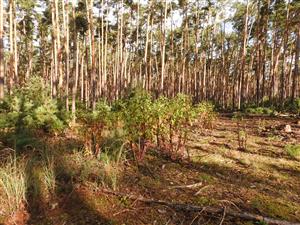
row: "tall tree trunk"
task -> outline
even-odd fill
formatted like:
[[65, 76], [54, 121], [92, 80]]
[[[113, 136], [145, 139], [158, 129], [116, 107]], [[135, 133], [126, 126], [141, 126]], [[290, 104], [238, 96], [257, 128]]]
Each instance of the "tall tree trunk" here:
[[10, 0], [9, 3], [9, 37], [10, 49], [9, 61], [10, 81], [10, 91], [11, 89], [13, 84], [12, 84], [15, 77], [14, 66], [14, 30], [13, 7], [13, 0]]
[[166, 40], [166, 36], [165, 38], [166, 32], [167, 14], [168, 4], [167, 0], [165, 0], [164, 9], [164, 18], [162, 34], [162, 45], [161, 62], [161, 78], [160, 89], [160, 93], [163, 93], [164, 91], [164, 85], [165, 67], [165, 58]]
[[1, 101], [4, 97], [4, 46], [3, 41], [4, 31], [3, 26], [4, 28], [4, 19], [3, 4], [4, 4], [3, 0], [0, 0], [0, 99]]
[[299, 63], [300, 45], [300, 22], [298, 25], [297, 33], [295, 54], [295, 64], [293, 77], [292, 86], [292, 101], [294, 101], [296, 95], [297, 83], [297, 82], [299, 78]]
[[64, 35], [65, 61], [65, 66], [66, 84], [65, 96], [66, 100], [66, 110], [69, 111], [69, 83], [70, 69], [70, 65], [69, 58], [70, 60], [69, 41], [69, 0], [62, 0], [63, 12], [63, 19]]
[[91, 59], [91, 80], [90, 85], [92, 97], [92, 109], [95, 110], [96, 104], [96, 67], [95, 62], [96, 64], [95, 55], [95, 45], [93, 17], [93, 6], [94, 2], [93, 0], [87, 1], [89, 0], [86, 0], [87, 14], [89, 26], [89, 36], [90, 34], [89, 40], [89, 44]]
[[285, 79], [286, 73], [286, 69], [287, 65], [286, 54], [288, 46], [289, 28], [289, 1], [287, 4], [287, 10], [285, 24], [285, 28], [283, 44], [283, 54], [282, 52], [283, 57], [281, 69], [280, 84], [280, 102], [281, 106], [283, 106], [286, 95], [286, 77]]
[[240, 78], [241, 79], [240, 82], [239, 99], [238, 104], [238, 109], [241, 109], [241, 107], [244, 103], [245, 99], [244, 93], [245, 85], [245, 69], [247, 50], [248, 31], [248, 23], [249, 5], [249, 0], [247, 0], [246, 12], [245, 17], [244, 27], [243, 42], [241, 65]]
[[52, 27], [53, 25], [52, 34], [52, 51], [53, 51], [51, 59], [52, 59], [52, 66], [55, 68], [52, 68], [52, 84], [52, 88], [51, 93], [52, 91], [52, 96], [55, 97], [57, 96], [57, 92], [58, 82], [57, 83], [58, 77], [58, 52], [57, 43], [58, 35], [56, 31], [56, 27], [57, 27], [56, 23], [55, 4], [55, 0], [52, 0], [51, 5]]
[[77, 88], [78, 84], [79, 68], [79, 42], [77, 39], [76, 19], [76, 14], [75, 9], [76, 5], [76, 0], [73, 0], [72, 5], [72, 15], [73, 25], [72, 23], [73, 29], [73, 67], [72, 69], [73, 73], [72, 92], [72, 108], [71, 108], [73, 124], [74, 123], [76, 122], [76, 106]]

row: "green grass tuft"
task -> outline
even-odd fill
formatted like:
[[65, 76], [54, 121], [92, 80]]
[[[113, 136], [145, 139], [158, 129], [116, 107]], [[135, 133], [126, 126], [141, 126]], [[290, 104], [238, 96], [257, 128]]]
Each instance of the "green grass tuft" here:
[[290, 156], [296, 159], [300, 159], [300, 145], [298, 144], [294, 144], [296, 145], [288, 144], [290, 145], [287, 145], [286, 144], [285, 149], [289, 155]]
[[15, 158], [11, 158], [8, 162], [0, 167], [0, 204], [5, 215], [11, 215], [15, 213], [23, 208], [26, 201], [26, 185], [25, 166], [26, 162], [22, 160], [18, 160]]

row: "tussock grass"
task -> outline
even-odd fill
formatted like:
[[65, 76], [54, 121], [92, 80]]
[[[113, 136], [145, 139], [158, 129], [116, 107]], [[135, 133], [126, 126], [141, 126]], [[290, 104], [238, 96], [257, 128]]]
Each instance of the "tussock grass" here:
[[37, 150], [31, 154], [26, 170], [27, 170], [27, 175], [28, 191], [30, 195], [34, 201], [39, 200], [37, 201], [47, 202], [51, 197], [51, 196], [55, 195], [56, 183], [55, 161], [54, 156], [49, 149], [43, 149], [41, 150]]
[[109, 146], [105, 152], [104, 152], [100, 155], [100, 159], [103, 164], [103, 171], [104, 169], [103, 178], [103, 183], [109, 186], [114, 190], [116, 190], [117, 186], [118, 178], [122, 169], [122, 164], [125, 160], [124, 155], [125, 157], [125, 147], [127, 144], [127, 142], [118, 142], [117, 144]]
[[23, 208], [26, 201], [26, 187], [27, 189], [26, 180], [25, 169], [26, 165], [26, 161], [22, 159], [18, 159], [12, 156], [9, 161], [4, 165], [0, 166], [0, 204], [3, 208], [1, 209], [5, 215], [11, 215]]
[[42, 153], [42, 157], [43, 161], [42, 166], [43, 177], [44, 183], [49, 192], [53, 194], [55, 192], [56, 184], [56, 178], [55, 167], [55, 163], [54, 156], [49, 152], [51, 151], [44, 150]]

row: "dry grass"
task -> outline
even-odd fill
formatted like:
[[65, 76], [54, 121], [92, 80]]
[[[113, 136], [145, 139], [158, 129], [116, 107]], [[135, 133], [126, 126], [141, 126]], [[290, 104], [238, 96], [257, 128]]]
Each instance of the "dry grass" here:
[[6, 215], [11, 215], [15, 213], [19, 210], [23, 208], [26, 201], [26, 179], [25, 170], [26, 164], [25, 160], [13, 158], [11, 158], [7, 163], [0, 167], [0, 202], [2, 213]]

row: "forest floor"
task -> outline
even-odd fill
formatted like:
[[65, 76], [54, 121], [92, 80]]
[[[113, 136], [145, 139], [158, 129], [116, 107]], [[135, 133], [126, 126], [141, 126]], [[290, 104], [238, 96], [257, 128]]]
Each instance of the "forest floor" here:
[[[54, 225], [85, 224], [138, 225], [147, 224], [156, 225], [223, 224], [235, 224], [239, 225], [264, 224], [232, 217], [226, 214], [226, 208], [241, 212], [246, 212], [283, 220], [300, 223], [300, 158], [291, 156], [287, 151], [289, 145], [300, 144], [300, 126], [295, 119], [264, 117], [249, 117], [244, 120], [247, 136], [246, 140], [247, 144], [246, 149], [240, 149], [238, 143], [238, 123], [228, 116], [224, 115], [218, 118], [212, 129], [207, 130], [194, 126], [189, 136], [188, 147], [191, 161], [179, 163], [161, 156], [158, 152], [152, 151], [148, 154], [143, 165], [138, 167], [133, 163], [127, 162], [119, 173], [115, 191], [157, 200], [189, 204], [204, 207], [212, 206], [224, 209], [225, 213], [215, 214], [203, 212], [192, 213], [184, 212], [165, 206], [154, 204], [148, 204], [125, 197], [116, 196], [105, 192], [97, 185], [97, 174], [92, 173], [86, 174], [84, 179], [77, 177], [76, 167], [72, 167], [67, 160], [60, 160], [63, 174], [57, 175], [57, 185], [55, 197], [51, 197], [46, 201], [42, 200], [28, 201], [29, 217], [28, 224]], [[76, 148], [77, 142], [71, 138], [64, 137], [54, 141], [60, 149], [64, 149], [59, 155], [65, 159], [74, 158], [74, 152], [67, 149]], [[292, 127], [292, 133], [286, 133], [283, 128], [288, 124]], [[94, 167], [91, 162], [90, 167]]]

